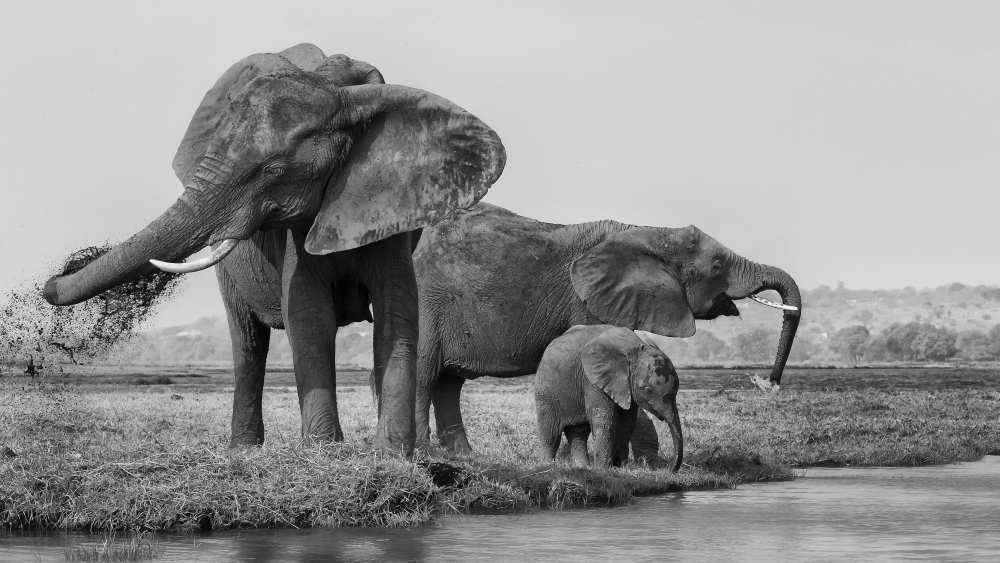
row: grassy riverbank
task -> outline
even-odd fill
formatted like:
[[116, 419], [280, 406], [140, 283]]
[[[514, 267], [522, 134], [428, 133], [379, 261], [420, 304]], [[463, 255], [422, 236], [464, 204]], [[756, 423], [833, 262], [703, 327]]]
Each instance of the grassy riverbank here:
[[[373, 433], [374, 412], [367, 387], [345, 384], [338, 390], [346, 442], [306, 447], [298, 441], [298, 410], [294, 388], [268, 388], [265, 399], [266, 447], [232, 454], [226, 450], [231, 391], [216, 385], [94, 385], [8, 378], [0, 379], [0, 448], [9, 447], [18, 457], [0, 457], [0, 526], [14, 528], [181, 530], [237, 527], [402, 526], [425, 522], [442, 513], [521, 510], [533, 507], [624, 503], [633, 495], [694, 488], [729, 487], [747, 481], [790, 478], [794, 465], [912, 465], [974, 459], [1000, 450], [1000, 395], [994, 382], [951, 390], [939, 379], [928, 376], [926, 388], [895, 391], [860, 389], [837, 391], [785, 389], [771, 397], [746, 388], [740, 377], [682, 392], [679, 397], [687, 448], [686, 465], [677, 475], [645, 467], [593, 472], [541, 465], [535, 461], [534, 411], [529, 377], [512, 384], [470, 383], [463, 399], [471, 439], [479, 452], [471, 459], [448, 459], [437, 449], [419, 454], [413, 462], [371, 451], [367, 442]], [[657, 423], [667, 450], [670, 442], [666, 428]]]

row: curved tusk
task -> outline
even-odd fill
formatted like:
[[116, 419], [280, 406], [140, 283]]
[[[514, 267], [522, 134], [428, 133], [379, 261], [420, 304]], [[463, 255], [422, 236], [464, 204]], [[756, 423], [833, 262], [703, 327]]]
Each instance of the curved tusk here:
[[177, 263], [167, 262], [151, 259], [148, 261], [155, 267], [165, 272], [181, 274], [194, 272], [206, 269], [218, 263], [235, 248], [239, 240], [230, 238], [222, 241], [211, 247], [211, 253], [205, 257], [191, 262]]
[[774, 302], [760, 297], [755, 294], [753, 294], [748, 297], [766, 306], [788, 311], [799, 311], [799, 307]]

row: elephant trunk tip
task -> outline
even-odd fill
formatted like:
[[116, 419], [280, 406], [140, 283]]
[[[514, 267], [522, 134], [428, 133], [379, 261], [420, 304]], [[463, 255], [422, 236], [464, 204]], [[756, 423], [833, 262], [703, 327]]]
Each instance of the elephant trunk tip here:
[[65, 304], [60, 301], [57, 286], [57, 280], [58, 276], [54, 276], [45, 283], [42, 291], [42, 295], [47, 302], [52, 305], [61, 305]]

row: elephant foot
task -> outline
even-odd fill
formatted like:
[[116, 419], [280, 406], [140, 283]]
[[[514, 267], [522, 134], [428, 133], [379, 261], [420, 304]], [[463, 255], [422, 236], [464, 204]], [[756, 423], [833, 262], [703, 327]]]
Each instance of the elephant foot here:
[[264, 441], [263, 436], [247, 435], [242, 435], [240, 436], [233, 436], [230, 441], [229, 446], [229, 450], [241, 450], [261, 447]]
[[384, 452], [402, 456], [407, 459], [412, 458], [414, 452], [415, 444], [413, 440], [409, 440], [396, 438], [387, 437], [380, 432], [375, 436], [374, 446], [378, 449]]
[[439, 435], [439, 442], [447, 451], [453, 455], [460, 456], [468, 456], [472, 454], [473, 450], [463, 429], [459, 430], [453, 430]]
[[244, 425], [234, 424], [231, 430], [231, 437], [229, 446], [229, 450], [257, 447], [261, 446], [264, 442], [264, 436], [263, 423], [258, 424]]
[[447, 447], [448, 451], [453, 455], [458, 456], [470, 456], [473, 454], [473, 450], [467, 440], [463, 440], [454, 443]]
[[344, 442], [344, 435], [338, 423], [335, 427], [331, 428], [310, 429], [310, 430], [303, 429], [302, 435], [303, 441], [308, 444], [338, 442]]
[[762, 391], [766, 392], [777, 393], [780, 389], [780, 385], [769, 380], [766, 380], [756, 375], [752, 375], [750, 379], [753, 384]]

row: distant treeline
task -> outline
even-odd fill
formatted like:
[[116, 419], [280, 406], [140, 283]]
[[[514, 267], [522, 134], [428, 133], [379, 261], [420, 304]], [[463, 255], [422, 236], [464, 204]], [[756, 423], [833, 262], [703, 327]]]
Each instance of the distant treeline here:
[[[790, 359], [793, 363], [846, 362], [851, 363], [905, 361], [925, 362], [957, 359], [973, 361], [1000, 361], [1000, 323], [987, 330], [975, 329], [956, 331], [926, 322], [894, 323], [879, 331], [875, 331], [862, 324], [851, 325], [841, 328], [823, 339], [809, 334], [800, 334], [796, 339]], [[707, 329], [699, 330], [695, 336], [684, 340], [672, 339], [667, 342], [668, 352], [676, 364], [688, 364], [738, 362], [765, 363], [773, 360], [778, 338], [778, 330], [758, 327], [738, 334], [726, 341]]]
[[[803, 292], [803, 316], [789, 361], [796, 364], [946, 361], [1000, 361], [1000, 287], [953, 284], [934, 288], [871, 290], [823, 286]], [[18, 364], [23, 371], [29, 358], [42, 365], [69, 362], [179, 363], [231, 361], [231, 347], [225, 318], [202, 318], [193, 323], [132, 334], [112, 350], [102, 344], [109, 339], [93, 337], [107, 334], [108, 323], [79, 323], [77, 319], [105, 319], [105, 315], [79, 314], [102, 305], [89, 303], [71, 316], [44, 303], [37, 288], [23, 288], [0, 297], [0, 371]], [[765, 363], [773, 362], [781, 319], [781, 312], [744, 300], [737, 303], [741, 317], [725, 317], [712, 321], [699, 321], [697, 333], [689, 339], [667, 339], [666, 351], [678, 365]], [[371, 324], [357, 323], [340, 329], [337, 338], [338, 361], [370, 367], [372, 360]], [[269, 357], [270, 362], [288, 364], [292, 354], [282, 331], [273, 331]]]

